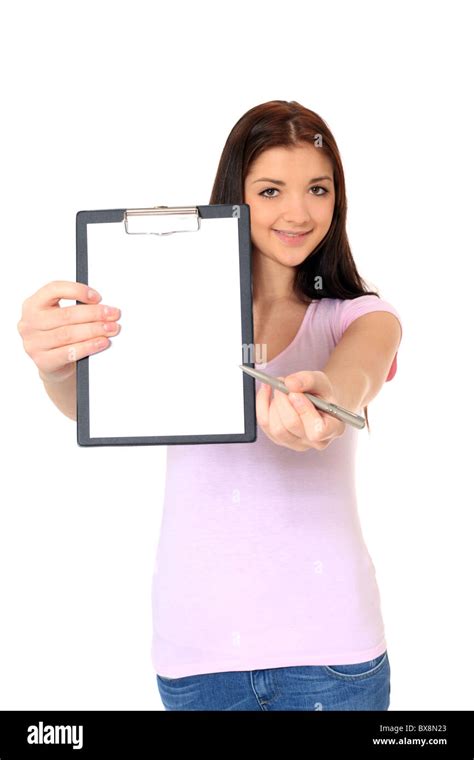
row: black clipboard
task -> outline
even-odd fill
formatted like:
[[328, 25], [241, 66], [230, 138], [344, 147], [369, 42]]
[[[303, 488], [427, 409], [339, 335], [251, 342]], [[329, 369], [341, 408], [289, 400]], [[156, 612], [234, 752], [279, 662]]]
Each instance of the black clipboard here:
[[253, 332], [250, 209], [248, 205], [215, 204], [184, 207], [159, 206], [151, 208], [78, 211], [76, 218], [76, 280], [97, 289], [102, 295], [101, 304], [119, 306], [121, 331], [111, 342], [110, 347], [77, 361], [77, 442], [79, 446], [157, 445], [254, 442], [256, 437], [255, 381], [238, 367], [239, 363], [253, 366]]

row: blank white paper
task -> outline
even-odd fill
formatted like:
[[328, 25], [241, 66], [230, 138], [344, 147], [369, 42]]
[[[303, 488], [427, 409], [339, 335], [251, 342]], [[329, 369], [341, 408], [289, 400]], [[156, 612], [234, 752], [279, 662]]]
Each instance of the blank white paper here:
[[242, 335], [238, 233], [238, 218], [200, 219], [200, 229], [161, 236], [150, 234], [127, 234], [124, 223], [88, 224], [88, 283], [102, 294], [102, 304], [121, 308], [121, 332], [111, 339], [111, 347], [89, 357], [90, 437], [126, 437], [237, 434], [245, 433], [242, 369]]

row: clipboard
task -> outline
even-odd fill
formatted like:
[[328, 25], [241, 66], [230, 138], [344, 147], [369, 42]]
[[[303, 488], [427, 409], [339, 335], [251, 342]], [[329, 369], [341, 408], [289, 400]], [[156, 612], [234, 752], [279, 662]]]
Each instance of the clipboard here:
[[253, 347], [253, 333], [250, 210], [248, 205], [215, 204], [180, 207], [159, 206], [150, 208], [79, 211], [76, 216], [76, 280], [99, 290], [103, 303], [121, 308], [120, 332], [106, 349], [76, 361], [78, 446], [159, 445], [254, 442], [256, 437], [255, 381], [238, 367], [239, 363], [253, 366], [253, 356], [248, 356], [249, 347]]

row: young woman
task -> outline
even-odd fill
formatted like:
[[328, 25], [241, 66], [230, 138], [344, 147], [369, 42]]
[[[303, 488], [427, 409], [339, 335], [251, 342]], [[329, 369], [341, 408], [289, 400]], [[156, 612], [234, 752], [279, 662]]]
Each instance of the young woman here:
[[[258, 437], [253, 444], [168, 446], [165, 500], [152, 587], [153, 619], [152, 657], [162, 702], [167, 710], [388, 710], [390, 690], [390, 669], [375, 570], [362, 535], [357, 506], [354, 465], [357, 439], [362, 433], [317, 410], [302, 394], [306, 390], [367, 416], [367, 405], [396, 373], [396, 357], [401, 338], [401, 320], [393, 306], [366, 287], [355, 266], [346, 234], [346, 201], [343, 168], [334, 137], [321, 117], [295, 102], [271, 101], [249, 110], [232, 129], [222, 153], [210, 203], [249, 204], [252, 236], [253, 306], [256, 366], [284, 380], [292, 393], [287, 395], [256, 382]], [[75, 361], [101, 348], [92, 344], [104, 334], [104, 307], [88, 298], [86, 285], [55, 281], [26, 300], [18, 327], [27, 351], [37, 365], [49, 396], [65, 414], [75, 419]], [[84, 304], [60, 309], [59, 298], [76, 298]], [[119, 312], [108, 315], [117, 335]]]

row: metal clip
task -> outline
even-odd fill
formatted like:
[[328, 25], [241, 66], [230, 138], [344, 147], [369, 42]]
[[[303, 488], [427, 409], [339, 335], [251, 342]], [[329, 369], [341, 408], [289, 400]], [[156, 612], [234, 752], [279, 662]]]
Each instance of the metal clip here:
[[[200, 219], [197, 207], [179, 207], [157, 206], [152, 208], [129, 209], [124, 212], [124, 221], [127, 234], [146, 234], [169, 235], [175, 232], [198, 231], [200, 228]], [[174, 229], [168, 229], [172, 223]]]

